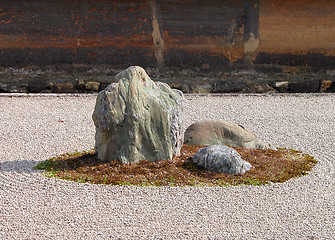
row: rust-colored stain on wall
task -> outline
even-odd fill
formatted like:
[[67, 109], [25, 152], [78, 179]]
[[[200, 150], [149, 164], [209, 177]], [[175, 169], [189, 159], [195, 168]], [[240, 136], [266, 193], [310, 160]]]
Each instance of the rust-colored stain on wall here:
[[243, 40], [243, 1], [214, 1], [208, 2], [202, 1], [190, 0], [188, 1], [179, 1], [172, 4], [171, 1], [162, 1], [160, 5], [162, 14], [162, 24], [164, 31], [164, 38], [166, 50], [166, 60], [169, 64], [175, 61], [191, 61], [195, 57], [199, 57], [199, 63], [206, 64], [216, 60], [218, 65], [228, 64], [243, 59], [244, 55]]
[[0, 48], [2, 55], [9, 55], [9, 59], [15, 59], [14, 52], [19, 52], [17, 59], [23, 54], [28, 64], [30, 58], [33, 64], [38, 64], [38, 57], [43, 63], [43, 57], [51, 52], [55, 55], [52, 59], [48, 58], [50, 64], [57, 62], [84, 62], [94, 63], [95, 59], [97, 63], [109, 63], [113, 64], [124, 63], [134, 64], [139, 63], [137, 55], [141, 55], [143, 63], [154, 64], [151, 29], [146, 1], [73, 1], [69, 0], [59, 1], [50, 1], [37, 0], [28, 2], [18, 1], [0, 1]]
[[295, 54], [318, 53], [326, 55], [335, 55], [335, 1], [321, 0], [318, 1], [314, 0], [261, 0], [260, 9], [259, 24], [260, 42], [259, 51], [271, 54]]
[[[244, 32], [243, 13], [244, 0], [208, 1], [191, 0], [171, 1], [148, 0], [136, 1], [131, 0], [89, 1], [76, 1], [72, 0], [54, 1], [36, 0], [28, 2], [8, 1], [0, 1], [0, 43], [1, 57], [10, 59], [15, 63], [19, 63], [20, 59], [25, 59], [25, 63], [39, 64], [38, 59], [44, 62], [42, 58], [52, 52], [55, 56], [46, 63], [50, 64], [57, 62], [84, 62], [94, 63], [94, 59], [99, 63], [119, 64], [164, 65], [208, 65], [223, 66], [243, 59], [244, 55], [243, 36]], [[0, 61], [0, 65], [7, 64], [5, 60]]]
[[95, 35], [89, 36], [73, 36], [75, 37], [65, 35], [53, 36], [52, 37], [43, 35], [41, 36], [20, 35], [12, 36], [4, 35], [0, 35], [0, 40], [1, 44], [0, 49], [15, 48], [34, 48], [38, 49], [51, 47], [54, 48], [69, 48], [74, 49], [82, 47], [107, 47], [111, 46], [119, 48], [126, 48], [127, 46], [148, 48], [153, 49], [151, 35], [147, 34], [142, 35], [134, 35], [127, 37], [119, 36], [121, 37], [100, 37]]
[[43, 1], [35, 1], [27, 3], [21, 2], [1, 1], [0, 6], [1, 39], [5, 41], [0, 46], [0, 48], [17, 47], [34, 47], [34, 43], [37, 48], [53, 46], [59, 47], [103, 46], [114, 45], [115, 42], [124, 41], [128, 44], [136, 45], [136, 41], [140, 43], [147, 39], [151, 32], [151, 27], [147, 17], [147, 6], [146, 2], [118, 1], [94, 2], [82, 1], [84, 2], [64, 1], [57, 2]]
[[[326, 62], [328, 67], [335, 64], [335, 1], [317, 0], [212, 0], [205, 1], [197, 0], [104, 0], [84, 1], [70, 0], [53, 1], [45, 0], [19, 1], [2, 0], [0, 4], [0, 66], [25, 65], [40, 65], [64, 63], [107, 64], [125, 66], [133, 65], [152, 66], [206, 66], [222, 68], [236, 64], [268, 63], [312, 65], [323, 66]], [[319, 54], [312, 56], [307, 54]]]

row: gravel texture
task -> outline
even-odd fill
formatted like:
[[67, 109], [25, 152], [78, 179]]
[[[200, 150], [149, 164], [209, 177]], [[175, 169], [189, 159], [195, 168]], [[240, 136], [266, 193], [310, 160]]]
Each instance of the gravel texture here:
[[291, 180], [282, 184], [274, 184], [263, 186], [215, 187], [166, 187], [160, 188], [95, 185], [78, 183], [44, 177], [40, 172], [32, 169], [38, 162], [58, 154], [93, 148], [95, 130], [91, 117], [94, 107], [96, 95], [16, 95], [0, 95], [0, 239], [208, 239], [335, 239], [335, 149], [334, 145], [335, 117], [335, 94], [255, 95], [186, 95], [186, 127], [197, 120], [210, 119], [222, 119], [243, 125], [254, 131], [262, 140], [270, 142], [278, 147], [288, 147], [301, 150], [314, 156], [320, 161], [309, 175]]

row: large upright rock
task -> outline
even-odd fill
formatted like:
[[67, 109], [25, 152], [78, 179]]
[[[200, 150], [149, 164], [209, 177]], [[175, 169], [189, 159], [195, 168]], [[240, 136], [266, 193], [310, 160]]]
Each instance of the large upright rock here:
[[236, 124], [221, 120], [205, 120], [203, 121], [196, 122], [187, 128], [185, 132], [185, 144], [190, 145], [227, 145], [235, 147], [243, 147], [253, 149], [259, 148], [262, 149], [269, 149], [267, 148], [276, 149], [269, 144], [262, 142], [253, 132], [248, 129]]
[[182, 131], [184, 98], [182, 92], [178, 90], [171, 89], [167, 84], [159, 82], [153, 82], [146, 73], [143, 68], [137, 66], [130, 67], [116, 75], [116, 83], [112, 83], [104, 90], [99, 93], [97, 99], [95, 109], [93, 115], [93, 120], [96, 127], [95, 147], [99, 158], [103, 160], [120, 160], [124, 163], [133, 163], [143, 160], [155, 161], [159, 160], [170, 159], [174, 156], [178, 156], [183, 143], [183, 135]]

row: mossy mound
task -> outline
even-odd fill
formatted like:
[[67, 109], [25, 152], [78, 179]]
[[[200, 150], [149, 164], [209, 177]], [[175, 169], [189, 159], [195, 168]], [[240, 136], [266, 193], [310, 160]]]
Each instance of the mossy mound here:
[[282, 148], [277, 150], [250, 149], [233, 147], [239, 152], [243, 160], [248, 161], [254, 167], [243, 175], [231, 175], [211, 172], [204, 169], [200, 168], [192, 163], [192, 157], [198, 150], [205, 146], [192, 146], [184, 145], [181, 151], [181, 155], [170, 160], [165, 160], [153, 162], [144, 160], [134, 164], [124, 164], [119, 161], [105, 162], [100, 160], [94, 151], [70, 154], [66, 154], [44, 161], [34, 168], [45, 170], [45, 175], [49, 177], [55, 177], [68, 180], [80, 182], [88, 182], [96, 184], [130, 185], [145, 186], [219, 186], [242, 185], [259, 185], [271, 183], [285, 182], [289, 179], [307, 174], [317, 162], [312, 156], [295, 150]]

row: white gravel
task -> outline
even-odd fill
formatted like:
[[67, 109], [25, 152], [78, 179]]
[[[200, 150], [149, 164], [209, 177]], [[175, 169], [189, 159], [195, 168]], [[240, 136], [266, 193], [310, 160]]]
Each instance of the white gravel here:
[[262, 140], [271, 142], [276, 146], [298, 149], [313, 155], [320, 161], [316, 168], [309, 175], [291, 180], [285, 183], [262, 186], [219, 187], [203, 188], [198, 187], [170, 188], [125, 187], [84, 184], [46, 178], [39, 172], [31, 169], [37, 162], [61, 153], [92, 149], [94, 145], [94, 127], [91, 117], [95, 102], [96, 95], [63, 95], [59, 96], [45, 95], [18, 95], [14, 97], [0, 94], [0, 239], [208, 239], [335, 239], [335, 150], [334, 146], [335, 116], [335, 94], [271, 95], [234, 95], [228, 94], [219, 96], [186, 96], [186, 126], [200, 119], [222, 119], [244, 125], [254, 131]]

